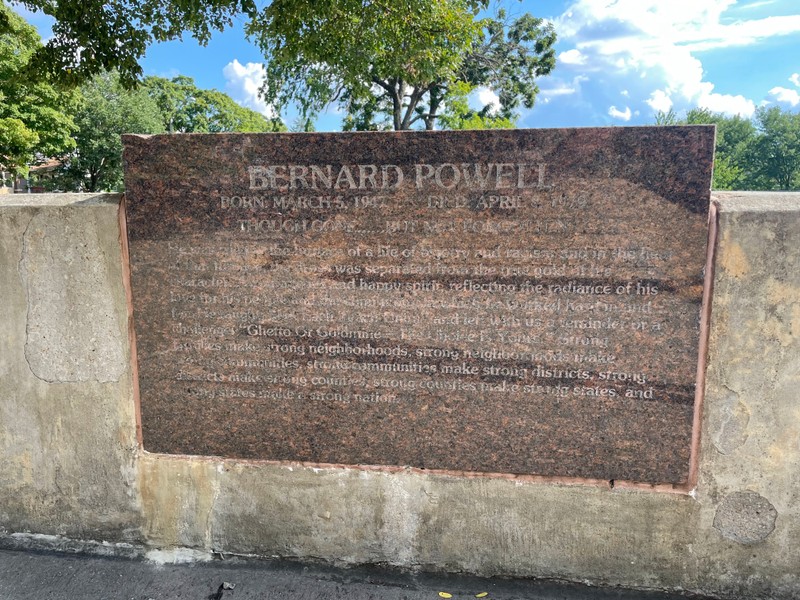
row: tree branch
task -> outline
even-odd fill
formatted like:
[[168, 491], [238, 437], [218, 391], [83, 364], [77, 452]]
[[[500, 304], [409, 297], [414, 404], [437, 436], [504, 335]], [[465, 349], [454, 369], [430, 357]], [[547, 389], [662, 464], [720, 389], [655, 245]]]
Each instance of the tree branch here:
[[424, 94], [428, 91], [429, 87], [419, 88], [415, 87], [409, 97], [409, 102], [402, 123], [402, 129], [406, 130], [410, 128], [410, 125], [417, 119], [412, 119], [416, 107]]

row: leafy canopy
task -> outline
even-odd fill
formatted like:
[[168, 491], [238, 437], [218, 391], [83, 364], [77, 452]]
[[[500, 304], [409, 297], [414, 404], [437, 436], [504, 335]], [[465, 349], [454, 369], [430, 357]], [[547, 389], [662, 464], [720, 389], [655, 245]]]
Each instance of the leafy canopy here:
[[226, 94], [216, 90], [207, 90], [196, 87], [192, 78], [185, 76], [178, 76], [171, 79], [156, 77], [147, 77], [144, 81], [144, 88], [155, 101], [162, 115], [165, 130], [170, 133], [183, 132], [208, 133], [233, 132], [231, 131], [254, 133], [278, 131], [285, 131], [285, 127], [280, 119], [274, 118], [270, 119], [248, 108], [242, 107]]
[[656, 114], [656, 124], [663, 125], [692, 124], [716, 124], [716, 151], [713, 184], [714, 189], [727, 190], [800, 190], [800, 114], [774, 107], [759, 107], [753, 120], [738, 116], [731, 117], [698, 108], [689, 111], [682, 120], [673, 110]]
[[782, 110], [777, 107], [768, 108], [762, 107], [756, 111], [756, 120], [759, 134], [754, 145], [754, 174], [760, 184], [766, 189], [793, 190], [800, 189], [800, 114]]
[[[248, 35], [261, 47], [266, 59], [268, 87], [264, 90], [269, 101], [280, 108], [293, 101], [299, 104], [305, 121], [331, 102], [338, 102], [347, 112], [347, 129], [433, 127], [453, 92], [456, 103], [467, 87], [490, 86], [499, 96], [499, 117], [513, 122], [518, 106], [532, 106], [538, 91], [535, 79], [550, 72], [555, 66], [554, 27], [527, 14], [511, 22], [501, 11], [495, 18], [478, 19], [479, 11], [488, 7], [489, 0], [274, 0], [260, 9], [254, 0], [136, 0], [19, 0], [28, 10], [39, 10], [56, 18], [53, 38], [33, 55], [29, 64], [64, 82], [73, 85], [115, 68], [123, 85], [130, 88], [142, 78], [139, 62], [150, 43], [181, 38], [186, 32], [205, 44], [213, 32], [230, 26], [235, 18], [243, 18]], [[464, 121], [482, 122], [469, 114]]]
[[156, 42], [180, 39], [186, 31], [202, 44], [207, 43], [214, 31], [220, 31], [230, 26], [237, 15], [255, 16], [258, 10], [253, 0], [131, 0], [115, 0], [111, 3], [100, 0], [22, 0], [17, 2], [32, 11], [40, 11], [54, 18], [53, 35], [46, 45], [38, 49], [30, 62], [30, 68], [44, 71], [49, 76], [63, 83], [75, 86], [105, 72], [117, 69], [122, 85], [131, 87], [142, 78], [142, 69], [139, 63], [149, 45]]
[[503, 116], [500, 112], [499, 107], [493, 103], [486, 104], [482, 109], [476, 110], [470, 107], [468, 98], [473, 88], [464, 82], [457, 82], [450, 86], [445, 110], [439, 117], [439, 123], [443, 128], [454, 130], [477, 129], [509, 129], [515, 127], [515, 119], [510, 116]]
[[71, 136], [74, 126], [70, 113], [75, 103], [75, 93], [57, 89], [46, 78], [33, 78], [26, 71], [26, 66], [30, 58], [42, 45], [37, 31], [4, 4], [0, 4], [0, 169], [25, 173], [28, 164], [36, 162], [38, 158], [60, 155], [74, 147]]
[[119, 74], [112, 72], [96, 76], [80, 88], [81, 102], [75, 116], [78, 129], [74, 136], [76, 148], [64, 161], [56, 184], [60, 189], [91, 192], [103, 190], [121, 190], [123, 180], [121, 135], [125, 133], [153, 134], [163, 132], [162, 116], [155, 101], [142, 89], [130, 91], [121, 87]]
[[338, 102], [346, 112], [345, 129], [408, 129], [418, 123], [431, 130], [450, 98], [456, 102], [478, 86], [491, 87], [500, 96], [499, 116], [511, 122], [519, 105], [532, 106], [538, 91], [535, 79], [550, 72], [555, 65], [553, 26], [526, 14], [512, 23], [502, 11], [494, 18], [477, 19], [477, 11], [486, 4], [470, 0], [329, 0], [311, 3], [304, 0], [275, 0], [250, 23], [248, 32], [265, 54], [268, 86], [265, 90], [267, 101], [279, 108], [295, 101], [305, 118], [333, 102]]
[[278, 120], [271, 120], [256, 112], [240, 106], [222, 92], [197, 88], [192, 78], [181, 76], [170, 79], [147, 77], [141, 87], [131, 90], [123, 88], [118, 72], [109, 72], [94, 77], [80, 87], [81, 102], [75, 114], [77, 129], [74, 135], [75, 150], [63, 158], [60, 172], [50, 186], [58, 189], [82, 191], [121, 190], [123, 181], [121, 133], [151, 134], [169, 132], [193, 133], [198, 132], [264, 132], [285, 130], [283, 123]]

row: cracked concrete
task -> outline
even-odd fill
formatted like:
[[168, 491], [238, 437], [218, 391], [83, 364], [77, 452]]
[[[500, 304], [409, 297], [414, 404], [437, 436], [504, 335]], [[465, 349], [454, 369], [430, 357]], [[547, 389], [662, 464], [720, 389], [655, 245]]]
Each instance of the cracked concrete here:
[[126, 300], [122, 282], [122, 267], [117, 218], [119, 196], [61, 194], [0, 197], [0, 458], [0, 529], [99, 539], [140, 539], [140, 519], [134, 462], [137, 449], [134, 408], [132, 398]]
[[25, 356], [32, 372], [38, 378], [51, 383], [97, 381], [102, 383], [118, 381], [127, 368], [124, 349], [126, 344], [126, 322], [115, 308], [113, 296], [97, 293], [98, 289], [108, 289], [119, 282], [109, 279], [116, 274], [108, 268], [109, 262], [104, 249], [116, 241], [115, 215], [109, 211], [89, 210], [78, 212], [68, 207], [36, 212], [25, 229], [19, 270], [27, 300]]

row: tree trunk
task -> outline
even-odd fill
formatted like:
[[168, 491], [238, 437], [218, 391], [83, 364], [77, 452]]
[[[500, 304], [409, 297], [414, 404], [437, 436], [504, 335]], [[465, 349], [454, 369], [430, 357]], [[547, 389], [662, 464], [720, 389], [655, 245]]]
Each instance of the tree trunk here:
[[393, 125], [395, 130], [402, 130], [402, 102], [404, 85], [402, 80], [396, 79], [391, 81], [391, 85], [392, 89], [391, 92], [393, 107]]
[[425, 117], [424, 121], [425, 121], [426, 130], [433, 130], [434, 128], [438, 110], [441, 104], [442, 98], [441, 90], [437, 87], [433, 87], [430, 91], [430, 104], [428, 113]]
[[411, 124], [413, 121], [414, 112], [422, 96], [425, 92], [425, 89], [414, 88], [411, 94], [408, 105], [406, 108], [405, 114], [402, 123], [402, 129], [405, 130], [410, 129]]

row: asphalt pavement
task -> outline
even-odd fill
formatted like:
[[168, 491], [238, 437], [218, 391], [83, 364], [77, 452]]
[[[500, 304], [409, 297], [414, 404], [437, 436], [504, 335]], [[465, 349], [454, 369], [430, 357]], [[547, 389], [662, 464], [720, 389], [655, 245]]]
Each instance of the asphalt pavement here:
[[139, 559], [107, 557], [91, 555], [33, 551], [0, 550], [0, 600], [160, 600], [175, 599], [198, 600], [321, 600], [336, 599], [359, 600], [439, 600], [446, 597], [455, 600], [481, 598], [488, 600], [683, 600], [699, 596], [595, 587], [554, 581], [491, 579], [467, 576], [404, 572], [374, 568], [340, 569], [322, 565], [313, 565], [284, 561], [266, 561], [234, 558], [184, 564], [161, 564]]

